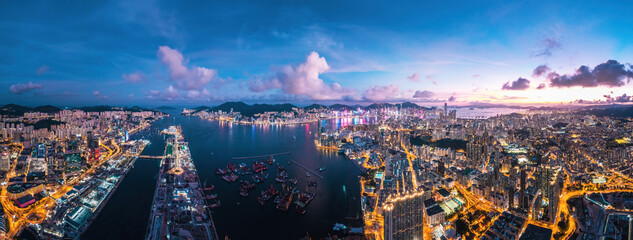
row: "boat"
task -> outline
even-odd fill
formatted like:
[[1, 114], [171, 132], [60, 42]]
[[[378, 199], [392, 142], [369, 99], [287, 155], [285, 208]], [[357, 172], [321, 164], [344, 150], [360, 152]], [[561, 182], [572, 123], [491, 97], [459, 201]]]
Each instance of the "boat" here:
[[264, 201], [262, 196], [258, 196], [257, 199], [258, 202], [260, 206], [263, 206], [264, 205]]
[[240, 189], [240, 196], [244, 197], [248, 197], [248, 191], [244, 189]]
[[288, 175], [284, 172], [286, 171], [281, 171], [283, 172], [279, 172], [275, 179], [278, 183], [285, 183], [287, 180]]
[[216, 194], [213, 194], [205, 196], [205, 199], [209, 200], [216, 199], [217, 199], [218, 195]]
[[222, 176], [222, 179], [229, 183], [238, 180], [239, 177], [233, 173], [229, 174], [231, 175], [226, 175]]
[[293, 195], [291, 191], [286, 191], [280, 199], [279, 203], [276, 205], [276, 209], [279, 210], [284, 211], [288, 211], [289, 208], [292, 202]]
[[288, 180], [291, 184], [296, 185], [297, 183], [297, 179], [293, 178], [292, 178]]
[[223, 175], [227, 173], [227, 171], [223, 169], [219, 168], [216, 169], [216, 174], [219, 175]]
[[300, 214], [303, 215], [305, 215], [306, 211], [305, 208], [301, 207], [297, 205], [295, 207], [295, 211]]
[[210, 191], [214, 190], [214, 185], [207, 185], [202, 189], [205, 191]]
[[319, 172], [322, 172], [326, 170], [326, 168], [325, 167], [321, 167], [317, 169]]
[[219, 199], [215, 199], [212, 204], [209, 205], [209, 208], [214, 209], [212, 208], [217, 208], [221, 206], [221, 203]]
[[280, 192], [274, 188], [272, 184], [271, 184], [270, 188], [265, 190], [262, 190], [261, 195], [263, 201], [267, 201], [274, 196], [275, 196]]
[[346, 225], [340, 223], [336, 223], [333, 228], [334, 231], [343, 231], [347, 230], [347, 226], [344, 226]]

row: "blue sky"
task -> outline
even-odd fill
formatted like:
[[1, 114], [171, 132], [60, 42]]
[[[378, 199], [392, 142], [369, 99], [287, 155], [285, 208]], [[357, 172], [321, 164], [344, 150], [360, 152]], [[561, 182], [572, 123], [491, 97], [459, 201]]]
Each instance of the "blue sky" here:
[[[578, 100], [608, 102], [618, 99], [629, 102], [631, 93], [628, 81], [633, 75], [630, 64], [633, 60], [633, 21], [630, 2], [536, 1], [462, 1], [451, 3], [436, 1], [387, 2], [383, 1], [41, 1], [3, 1], [0, 5], [0, 84], [0, 103], [72, 105], [110, 104], [121, 105], [211, 105], [226, 101], [313, 103], [351, 102], [355, 103], [409, 101], [431, 104], [452, 100], [456, 104], [479, 102], [526, 103], [558, 103]], [[534, 69], [541, 65], [546, 65], [544, 74], [534, 75]], [[576, 71], [583, 65], [589, 67], [585, 74]], [[593, 68], [610, 70], [603, 74]]]

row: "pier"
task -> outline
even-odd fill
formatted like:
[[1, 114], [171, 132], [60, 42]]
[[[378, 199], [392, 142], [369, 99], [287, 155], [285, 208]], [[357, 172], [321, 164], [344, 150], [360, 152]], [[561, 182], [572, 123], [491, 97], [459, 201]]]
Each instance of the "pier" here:
[[293, 160], [290, 160], [290, 162], [291, 162], [311, 173], [315, 176], [319, 177], [319, 178], [323, 179], [324, 177], [316, 172], [304, 166]]
[[231, 158], [234, 160], [248, 159], [253, 158], [263, 158], [275, 156], [282, 155], [287, 155], [292, 153], [290, 152], [283, 152], [281, 153], [277, 153], [264, 155], [254, 156], [235, 157]]

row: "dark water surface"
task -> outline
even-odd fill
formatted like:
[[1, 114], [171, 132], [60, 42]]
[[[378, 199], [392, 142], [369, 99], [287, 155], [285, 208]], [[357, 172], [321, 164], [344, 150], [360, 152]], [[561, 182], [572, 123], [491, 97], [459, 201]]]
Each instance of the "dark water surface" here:
[[[336, 222], [348, 224], [347, 218], [355, 218], [360, 212], [359, 187], [358, 176], [360, 172], [351, 162], [335, 152], [317, 150], [314, 143], [314, 134], [318, 129], [318, 124], [287, 126], [259, 126], [230, 124], [222, 122], [204, 120], [194, 117], [185, 117], [172, 113], [172, 117], [157, 121], [149, 128], [131, 137], [149, 139], [152, 143], [144, 150], [143, 155], [162, 155], [164, 148], [164, 138], [158, 132], [171, 125], [181, 125], [201, 180], [214, 185], [223, 206], [213, 210], [213, 218], [220, 237], [228, 236], [232, 239], [298, 239], [309, 233], [310, 237], [319, 238], [332, 233], [332, 227]], [[144, 237], [159, 163], [152, 160], [139, 160], [107, 204], [98, 218], [85, 234], [85, 239], [139, 239]], [[290, 155], [276, 156], [276, 163], [285, 166], [290, 177], [298, 180], [297, 188], [304, 191], [309, 180], [317, 181], [316, 198], [308, 205], [306, 215], [298, 215], [292, 206], [288, 213], [276, 210], [271, 200], [262, 207], [258, 205], [256, 198], [262, 189], [273, 186], [280, 190], [280, 185], [275, 183], [276, 166], [269, 166], [269, 179], [252, 190], [248, 198], [244, 198], [239, 195], [239, 183], [227, 183], [214, 173], [217, 167], [223, 168], [231, 161], [237, 164], [244, 162], [251, 168], [253, 161], [262, 159], [231, 160], [232, 157], [260, 155], [290, 151]], [[328, 169], [321, 173], [324, 179], [317, 178], [313, 175], [308, 178], [305, 170], [293, 164], [287, 165], [290, 158], [312, 170], [322, 167]], [[329, 129], [348, 124], [360, 123], [366, 120], [331, 120], [324, 122]], [[239, 177], [250, 180], [250, 175]]]

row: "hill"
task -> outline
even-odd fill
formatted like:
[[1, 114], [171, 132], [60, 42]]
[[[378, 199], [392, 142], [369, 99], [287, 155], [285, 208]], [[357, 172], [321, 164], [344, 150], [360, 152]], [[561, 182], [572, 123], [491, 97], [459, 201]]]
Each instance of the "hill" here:
[[49, 113], [57, 113], [62, 110], [61, 109], [54, 106], [48, 105], [44, 105], [46, 106], [39, 106], [32, 109], [32, 110], [36, 112]]
[[86, 112], [96, 112], [117, 111], [128, 111], [135, 112], [148, 111], [157, 112], [156, 110], [144, 108], [138, 106], [128, 107], [120, 107], [105, 105], [99, 105], [97, 106], [87, 106], [83, 107], [75, 108]]
[[15, 104], [8, 104], [3, 106], [0, 109], [0, 115], [16, 116], [20, 116], [24, 115], [24, 113], [32, 111], [32, 109], [28, 107]]

